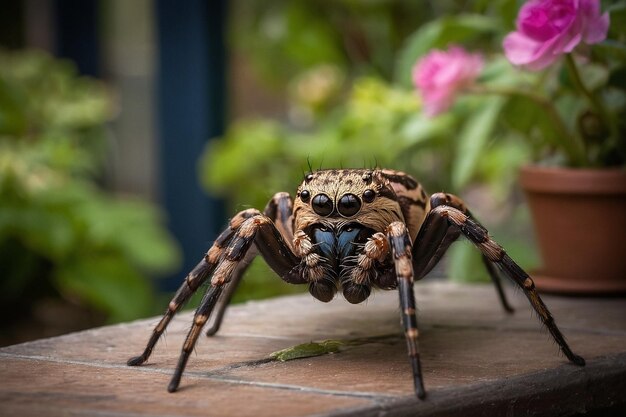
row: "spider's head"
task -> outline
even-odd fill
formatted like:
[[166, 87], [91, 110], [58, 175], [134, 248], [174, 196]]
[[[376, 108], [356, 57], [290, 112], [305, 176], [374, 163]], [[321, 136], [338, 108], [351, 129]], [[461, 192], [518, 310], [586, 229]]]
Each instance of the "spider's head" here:
[[376, 231], [382, 231], [391, 221], [402, 219], [401, 211], [397, 202], [396, 194], [389, 182], [378, 170], [358, 169], [344, 169], [340, 170], [321, 170], [307, 174], [298, 189], [294, 203], [294, 214], [297, 230], [304, 229], [315, 222], [330, 225], [342, 224], [348, 222], [360, 223]]

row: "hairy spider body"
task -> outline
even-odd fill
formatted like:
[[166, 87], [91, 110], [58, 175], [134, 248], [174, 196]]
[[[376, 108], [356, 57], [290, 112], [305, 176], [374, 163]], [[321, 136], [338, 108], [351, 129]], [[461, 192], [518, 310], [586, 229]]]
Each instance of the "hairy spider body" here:
[[502, 272], [521, 288], [541, 320], [568, 359], [578, 365], [584, 365], [584, 359], [572, 352], [536, 290], [532, 280], [489, 235], [486, 229], [477, 222], [459, 198], [450, 194], [438, 193], [429, 197], [419, 183], [403, 172], [384, 169], [344, 169], [339, 170], [321, 170], [307, 174], [298, 188], [295, 201], [285, 192], [275, 194], [262, 213], [255, 209], [245, 210], [234, 216], [198, 265], [190, 272], [170, 303], [166, 312], [154, 330], [142, 355], [130, 359], [127, 365], [139, 365], [146, 361], [172, 317], [201, 285], [210, 278], [210, 283], [195, 314], [193, 323], [184, 343], [178, 365], [168, 388], [171, 393], [177, 389], [189, 356], [203, 328], [215, 309], [215, 318], [206, 335], [213, 335], [218, 331], [226, 308], [249, 263], [259, 253], [280, 278], [291, 284], [307, 284], [311, 295], [323, 302], [331, 301], [339, 290], [350, 303], [360, 303], [368, 298], [372, 288], [398, 289], [402, 318], [416, 394], [420, 399], [425, 396], [420, 366], [416, 309], [412, 283], [425, 276], [438, 262], [452, 242], [462, 235], [472, 242], [482, 253], [484, 262], [505, 310], [512, 312], [502, 289], [498, 270]]
[[389, 244], [386, 237], [388, 226], [397, 222], [407, 225], [411, 239], [415, 238], [425, 214], [427, 196], [419, 184], [407, 176], [400, 176], [394, 171], [346, 170], [319, 171], [306, 177], [304, 182], [298, 189], [293, 209], [293, 219], [295, 234], [294, 246], [296, 255], [304, 259], [306, 267], [303, 272], [309, 283], [309, 290], [314, 297], [322, 301], [331, 301], [337, 289], [341, 289], [345, 298], [352, 303], [360, 303], [368, 297], [372, 286], [387, 289], [396, 288], [397, 284], [392, 260], [389, 256]]

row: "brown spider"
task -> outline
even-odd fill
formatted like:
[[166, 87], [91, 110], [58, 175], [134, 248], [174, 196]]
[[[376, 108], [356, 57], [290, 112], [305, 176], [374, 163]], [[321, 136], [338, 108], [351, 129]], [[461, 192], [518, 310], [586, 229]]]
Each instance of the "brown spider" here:
[[369, 297], [372, 287], [384, 289], [398, 289], [403, 323], [413, 375], [416, 396], [425, 398], [419, 357], [417, 320], [413, 288], [414, 280], [423, 278], [438, 262], [452, 242], [462, 234], [482, 252], [484, 262], [505, 310], [512, 312], [502, 289], [497, 268], [520, 287], [560, 348], [570, 361], [583, 367], [585, 360], [572, 352], [554, 321], [553, 317], [537, 293], [533, 281], [488, 234], [487, 230], [474, 219], [460, 198], [449, 194], [437, 193], [428, 198], [421, 185], [406, 173], [384, 169], [343, 169], [339, 170], [322, 170], [308, 174], [298, 189], [294, 203], [288, 193], [276, 193], [262, 213], [255, 209], [244, 210], [232, 218], [227, 229], [221, 233], [200, 263], [190, 272], [170, 303], [166, 312], [152, 334], [142, 355], [129, 360], [127, 365], [136, 366], [145, 362], [173, 316], [198, 288], [211, 276], [210, 284], [195, 314], [192, 326], [185, 340], [177, 367], [168, 388], [171, 393], [177, 389], [190, 354], [204, 326], [217, 304], [216, 316], [207, 336], [218, 332], [226, 308], [245, 270], [258, 251], [273, 270], [285, 281], [292, 284], [308, 284], [310, 294], [324, 302], [330, 301], [339, 288], [350, 303], [360, 303]]

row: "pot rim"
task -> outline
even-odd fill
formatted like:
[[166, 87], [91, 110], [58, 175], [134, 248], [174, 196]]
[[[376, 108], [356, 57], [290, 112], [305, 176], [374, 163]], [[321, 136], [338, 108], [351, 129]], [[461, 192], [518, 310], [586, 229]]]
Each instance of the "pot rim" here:
[[626, 194], [626, 169], [622, 168], [580, 169], [574, 168], [552, 167], [547, 167], [532, 165], [525, 165], [520, 170], [520, 181], [522, 186], [526, 191], [540, 193], [575, 194]]

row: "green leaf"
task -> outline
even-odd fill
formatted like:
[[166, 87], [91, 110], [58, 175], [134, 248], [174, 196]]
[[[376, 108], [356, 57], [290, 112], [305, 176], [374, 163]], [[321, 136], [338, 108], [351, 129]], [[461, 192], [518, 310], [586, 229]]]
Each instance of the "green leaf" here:
[[502, 109], [506, 101], [504, 97], [488, 97], [487, 99], [481, 98], [480, 101], [482, 108], [476, 110], [465, 123], [462, 130], [457, 138], [458, 146], [452, 173], [452, 182], [454, 189], [459, 189], [468, 183], [475, 171], [479, 159], [483, 153], [495, 128]]
[[113, 248], [121, 253], [127, 262], [147, 272], [157, 272], [162, 273], [173, 270], [175, 266], [179, 264], [180, 257], [177, 246], [161, 224], [159, 217], [152, 206], [138, 201], [126, 200], [109, 200], [100, 196], [96, 195], [76, 207], [76, 211], [80, 216], [85, 226], [88, 241], [93, 245], [100, 248]]
[[452, 113], [447, 113], [435, 118], [430, 118], [421, 113], [417, 113], [409, 118], [404, 124], [400, 131], [400, 136], [406, 145], [413, 145], [422, 143], [435, 137], [452, 134], [456, 119]]
[[449, 277], [454, 281], [461, 282], [486, 282], [490, 279], [482, 261], [480, 251], [467, 241], [461, 241], [452, 245], [448, 252], [449, 263], [447, 268]]
[[626, 62], [626, 45], [621, 42], [609, 39], [607, 39], [602, 42], [598, 44], [594, 45], [593, 53], [598, 55], [606, 59], [609, 58], [621, 63]]
[[309, 10], [296, 2], [288, 2], [286, 8], [285, 23], [286, 31], [280, 47], [287, 57], [291, 58], [297, 64], [302, 68], [306, 68], [323, 63], [341, 63], [344, 59], [340, 50], [339, 50], [335, 32], [330, 22], [320, 19], [311, 19]]
[[516, 191], [516, 185], [519, 181], [519, 168], [523, 165], [531, 162], [531, 147], [525, 136], [519, 134], [503, 132], [493, 144], [480, 159], [478, 168], [480, 172], [479, 177], [490, 185], [491, 194], [493, 198], [499, 201], [503, 201], [510, 198], [512, 193]]
[[544, 109], [536, 104], [534, 101], [527, 97], [519, 95], [509, 99], [505, 105], [501, 113], [503, 122], [510, 128], [518, 132], [523, 134], [526, 138], [530, 137], [533, 131], [539, 131], [545, 137], [547, 141], [552, 141], [557, 132], [555, 127]]
[[624, 1], [620, 1], [607, 8], [610, 15], [610, 19], [609, 36], [616, 39], [621, 39], [623, 40], [626, 35], [626, 4]]
[[303, 358], [319, 356], [331, 353], [335, 353], [340, 351], [341, 347], [345, 345], [345, 343], [337, 340], [323, 340], [325, 341], [305, 343], [274, 352], [270, 354], [270, 358], [281, 361], [285, 361]]
[[12, 85], [11, 80], [6, 80], [0, 75], [0, 134], [12, 134], [21, 135], [27, 130], [28, 122], [24, 106], [25, 98], [23, 97], [24, 92], [19, 90], [19, 86]]
[[55, 273], [55, 281], [60, 292], [68, 296], [78, 296], [93, 305], [109, 313], [109, 321], [114, 322], [128, 320], [143, 316], [152, 312], [152, 293], [151, 289], [142, 276], [117, 254], [111, 253], [98, 253], [84, 251], [71, 262], [64, 263]]
[[13, 213], [14, 226], [18, 231], [26, 245], [31, 249], [50, 259], [60, 260], [73, 250], [77, 242], [76, 232], [66, 214], [46, 210], [39, 207], [28, 206], [19, 211]]

